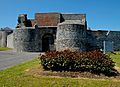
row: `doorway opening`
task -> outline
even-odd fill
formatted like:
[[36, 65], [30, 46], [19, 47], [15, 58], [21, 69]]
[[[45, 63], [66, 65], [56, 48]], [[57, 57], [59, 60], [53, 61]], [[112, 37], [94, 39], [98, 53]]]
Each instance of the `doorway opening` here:
[[53, 48], [51, 48], [54, 44], [54, 38], [52, 34], [45, 34], [44, 36], [43, 34], [42, 41], [42, 51], [44, 52], [49, 51]]

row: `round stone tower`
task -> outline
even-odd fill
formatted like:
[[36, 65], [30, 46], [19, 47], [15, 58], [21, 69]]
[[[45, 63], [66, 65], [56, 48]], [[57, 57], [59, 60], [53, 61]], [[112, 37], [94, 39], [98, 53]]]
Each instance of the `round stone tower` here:
[[17, 28], [14, 33], [14, 40], [13, 38], [14, 43], [14, 47], [16, 51], [20, 52], [24, 51], [29, 52], [36, 52], [40, 51], [40, 42], [38, 38], [39, 38], [39, 29], [37, 29], [30, 27], [32, 28], [28, 27], [29, 28], [25, 27], [27, 28]]
[[64, 23], [60, 23], [58, 26], [56, 38], [56, 50], [59, 51], [60, 51], [68, 49], [72, 51], [85, 51], [86, 49], [85, 45], [86, 41], [86, 30], [84, 26], [85, 25], [78, 24], [70, 23], [62, 22]]

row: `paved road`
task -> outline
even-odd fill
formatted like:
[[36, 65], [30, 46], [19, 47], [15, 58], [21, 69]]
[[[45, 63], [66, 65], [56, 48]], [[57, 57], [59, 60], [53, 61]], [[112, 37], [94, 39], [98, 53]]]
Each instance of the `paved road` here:
[[20, 53], [22, 52], [19, 53], [14, 51], [15, 50], [11, 50], [9, 51], [0, 51], [0, 70], [2, 70], [8, 68], [9, 68], [16, 65], [24, 62], [28, 60], [30, 60], [38, 56], [40, 53], [32, 53], [24, 52]]

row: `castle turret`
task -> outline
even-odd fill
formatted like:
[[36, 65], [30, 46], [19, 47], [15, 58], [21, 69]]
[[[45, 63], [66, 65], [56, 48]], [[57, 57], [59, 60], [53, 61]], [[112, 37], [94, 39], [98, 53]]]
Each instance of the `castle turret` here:
[[85, 45], [86, 41], [86, 31], [85, 26], [80, 24], [79, 21], [80, 20], [73, 21], [72, 23], [72, 20], [67, 20], [64, 22], [59, 24], [58, 26], [56, 38], [56, 50], [59, 51], [68, 49], [74, 51], [85, 51], [86, 49]]
[[40, 41], [39, 36], [39, 29], [35, 29], [34, 27], [27, 27], [25, 28], [20, 28], [15, 30], [14, 35], [14, 46], [15, 50], [16, 50], [20, 52], [24, 51], [29, 52], [37, 52], [41, 50], [40, 48], [40, 44], [41, 46], [39, 39]]

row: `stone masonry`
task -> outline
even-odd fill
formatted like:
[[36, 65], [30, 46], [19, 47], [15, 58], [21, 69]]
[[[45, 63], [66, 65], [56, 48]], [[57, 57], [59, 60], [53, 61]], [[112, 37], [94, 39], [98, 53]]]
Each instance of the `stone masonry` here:
[[[59, 51], [69, 49], [73, 51], [88, 51], [98, 49], [102, 49], [103, 51], [103, 43], [104, 41], [109, 42], [113, 45], [107, 47], [112, 48], [113, 48], [114, 51], [120, 51], [120, 31], [111, 31], [97, 30], [98, 31], [89, 30], [87, 29], [87, 25], [86, 14], [70, 14], [52, 13], [36, 13], [35, 15], [35, 19], [27, 19], [27, 14], [20, 14], [18, 17], [18, 23], [16, 28], [13, 34], [13, 45], [15, 49], [16, 50], [20, 52], [24, 51], [29, 52], [42, 52], [55, 50], [53, 51]], [[1, 37], [5, 37], [3, 36], [1, 36], [2, 35], [0, 31], [0, 34], [0, 44], [2, 40]], [[108, 32], [109, 31], [109, 35], [106, 35]], [[13, 46], [8, 44], [7, 44], [9, 46]], [[10, 43], [11, 45], [11, 42]]]

